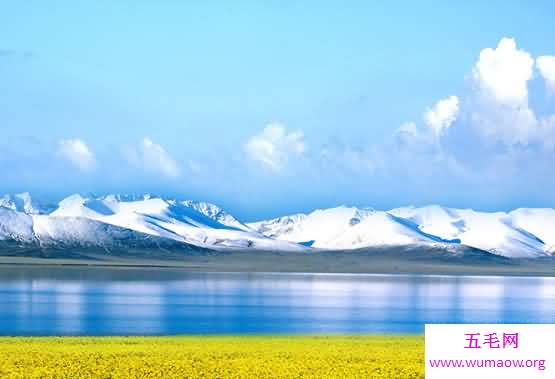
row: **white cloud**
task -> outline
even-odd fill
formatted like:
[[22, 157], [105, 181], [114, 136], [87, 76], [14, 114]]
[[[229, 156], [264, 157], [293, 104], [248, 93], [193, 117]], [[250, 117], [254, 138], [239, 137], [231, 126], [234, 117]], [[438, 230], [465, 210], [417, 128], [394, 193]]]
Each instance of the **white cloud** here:
[[402, 152], [430, 154], [429, 153], [437, 152], [439, 137], [434, 134], [430, 128], [419, 128], [413, 121], [403, 123], [397, 130], [395, 135], [396, 141]]
[[543, 146], [545, 150], [551, 152], [555, 151], [555, 114], [550, 116], [546, 117], [541, 120], [539, 125], [541, 138], [542, 138]]
[[423, 114], [424, 127], [419, 128], [415, 122], [405, 122], [399, 127], [396, 133], [397, 142], [403, 150], [422, 153], [440, 152], [440, 139], [451, 126], [457, 118], [459, 111], [459, 100], [457, 96], [450, 96], [437, 102]]
[[405, 122], [397, 129], [396, 134], [397, 141], [403, 149], [407, 148], [410, 150], [414, 150], [423, 143], [427, 145], [429, 141], [422, 141], [422, 133], [414, 122], [410, 121], [411, 122]]
[[[535, 61], [531, 54], [518, 48], [515, 39], [503, 38], [496, 48], [487, 48], [482, 50], [472, 70], [472, 89], [462, 103], [457, 96], [450, 96], [439, 101], [424, 113], [424, 126], [419, 126], [411, 121], [400, 126], [396, 133], [397, 142], [404, 151], [422, 153], [446, 153], [450, 143], [457, 143], [454, 139], [464, 137], [469, 145], [481, 144], [485, 149], [510, 148], [515, 146], [535, 148], [540, 147], [547, 151], [555, 151], [555, 115], [542, 117], [538, 116], [528, 104], [529, 90], [528, 85], [534, 74], [534, 61], [549, 87], [555, 89], [555, 56], [541, 56]], [[454, 130], [453, 138], [446, 136], [446, 130], [453, 129], [454, 121], [461, 119]]]
[[491, 144], [499, 141], [507, 145], [520, 145], [524, 146], [537, 141], [539, 137], [538, 122], [534, 112], [528, 107], [513, 108], [507, 107], [502, 107], [494, 103], [477, 103], [471, 111], [469, 120], [478, 131], [481, 137]]
[[555, 56], [541, 56], [536, 59], [536, 66], [540, 72], [546, 82], [546, 86], [551, 93], [555, 93]]
[[146, 137], [136, 146], [124, 148], [123, 153], [128, 162], [135, 166], [148, 171], [166, 176], [170, 178], [175, 178], [180, 175], [180, 171], [176, 162], [162, 146], [153, 142], [150, 138]]
[[95, 168], [96, 164], [96, 160], [94, 154], [90, 150], [86, 143], [79, 139], [66, 139], [59, 142], [59, 150], [60, 155], [66, 159], [82, 171], [89, 171]]
[[492, 144], [499, 142], [509, 146], [516, 145], [526, 146], [535, 143], [542, 143], [547, 129], [542, 125], [543, 121], [538, 121], [535, 113], [528, 105], [528, 83], [533, 76], [534, 64], [534, 59], [529, 53], [518, 48], [515, 39], [503, 38], [495, 49], [487, 48], [480, 53], [480, 57], [473, 70], [473, 79], [477, 89], [471, 96], [469, 100], [468, 118], [471, 124], [483, 139]]
[[416, 137], [418, 134], [418, 130], [415, 122], [410, 121], [412, 122], [406, 122], [402, 124], [401, 125], [398, 130], [398, 132], [411, 137]]
[[450, 96], [437, 102], [432, 108], [425, 112], [424, 119], [426, 126], [431, 129], [436, 136], [441, 136], [452, 124], [456, 120], [459, 110], [459, 100], [457, 96]]
[[291, 156], [301, 156], [305, 151], [304, 134], [300, 131], [288, 132], [281, 123], [275, 122], [266, 126], [261, 133], [250, 138], [246, 143], [245, 150], [250, 158], [260, 163], [272, 171], [280, 171], [285, 167]]
[[473, 77], [482, 95], [494, 99], [497, 104], [513, 107], [527, 106], [528, 100], [528, 89], [527, 84], [533, 75], [534, 60], [528, 52], [518, 49], [515, 40], [511, 38], [502, 38], [496, 49], [488, 48], [482, 50], [480, 54], [479, 59], [473, 70]]

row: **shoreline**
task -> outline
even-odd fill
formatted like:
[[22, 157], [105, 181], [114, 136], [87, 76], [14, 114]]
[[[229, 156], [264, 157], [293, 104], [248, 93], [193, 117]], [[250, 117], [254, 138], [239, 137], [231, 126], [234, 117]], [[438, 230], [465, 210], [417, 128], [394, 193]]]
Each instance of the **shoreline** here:
[[43, 268], [76, 269], [141, 270], [192, 272], [243, 273], [307, 274], [384, 275], [427, 275], [472, 276], [555, 277], [555, 258], [526, 260], [501, 258], [490, 261], [483, 261], [477, 258], [414, 256], [410, 254], [380, 254], [360, 252], [330, 252], [309, 254], [264, 252], [240, 252], [217, 253], [210, 255], [184, 255], [179, 258], [163, 259], [158, 255], [155, 260], [142, 257], [109, 256], [96, 254], [83, 254], [78, 258], [18, 256], [0, 256], [0, 269], [5, 270], [11, 267], [30, 270]]

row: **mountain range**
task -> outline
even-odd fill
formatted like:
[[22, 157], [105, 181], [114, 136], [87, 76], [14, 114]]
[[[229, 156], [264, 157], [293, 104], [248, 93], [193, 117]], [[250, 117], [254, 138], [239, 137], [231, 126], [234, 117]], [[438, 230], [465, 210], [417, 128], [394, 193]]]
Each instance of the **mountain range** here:
[[388, 246], [442, 248], [447, 252], [455, 252], [460, 248], [471, 247], [491, 254], [514, 258], [533, 258], [555, 255], [555, 209], [522, 208], [509, 212], [481, 212], [468, 209], [456, 209], [437, 206], [395, 208], [388, 211], [343, 206], [327, 209], [316, 210], [308, 214], [298, 214], [250, 223], [243, 222], [217, 206], [206, 202], [173, 199], [148, 195], [134, 196], [124, 195], [90, 196], [72, 195], [51, 206], [44, 206], [34, 202], [28, 193], [0, 196], [0, 242], [21, 246], [37, 246], [42, 248], [101, 247], [105, 249], [133, 247], [160, 248], [175, 246], [215, 250], [246, 249], [291, 252], [315, 252], [321, 250], [352, 250], [354, 254], [359, 249]]

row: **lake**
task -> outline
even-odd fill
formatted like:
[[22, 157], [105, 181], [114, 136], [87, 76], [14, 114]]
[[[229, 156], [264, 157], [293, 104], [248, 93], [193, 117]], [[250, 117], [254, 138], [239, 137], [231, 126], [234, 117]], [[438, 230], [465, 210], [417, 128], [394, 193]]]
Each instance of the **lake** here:
[[52, 268], [40, 267], [0, 267], [0, 335], [164, 335], [187, 334], [248, 334], [423, 333], [425, 323], [555, 323], [555, 278], [527, 277], [481, 277], [459, 276], [392, 275], [306, 274], [220, 273], [195, 273], [165, 269]]

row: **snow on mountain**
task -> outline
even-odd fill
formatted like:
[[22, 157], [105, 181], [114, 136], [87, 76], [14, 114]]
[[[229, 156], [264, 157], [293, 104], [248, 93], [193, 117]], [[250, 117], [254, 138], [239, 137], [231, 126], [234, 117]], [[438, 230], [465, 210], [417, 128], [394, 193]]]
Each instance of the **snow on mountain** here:
[[33, 220], [31, 215], [16, 211], [8, 207], [0, 206], [0, 240], [12, 240], [18, 242], [30, 243], [35, 241], [34, 231], [33, 230]]
[[250, 224], [252, 228], [279, 239], [301, 243], [309, 243], [314, 247], [330, 249], [349, 249], [380, 245], [403, 245], [423, 243], [443, 243], [458, 242], [443, 239], [420, 230], [416, 224], [404, 219], [397, 217], [386, 212], [367, 209], [359, 209], [352, 207], [339, 207], [330, 209], [317, 210], [307, 215], [298, 215]]
[[555, 210], [546, 208], [530, 209], [522, 208], [510, 212], [510, 216], [513, 224], [516, 227], [531, 233], [545, 243], [545, 250], [551, 253], [555, 253]]
[[79, 195], [73, 195], [61, 201], [57, 209], [49, 215], [53, 217], [76, 217], [94, 220], [151, 235], [188, 243], [204, 247], [233, 247], [237, 248], [254, 247], [261, 249], [299, 250], [304, 248], [296, 244], [274, 240], [250, 229], [220, 209], [207, 203], [184, 202], [156, 197], [146, 196], [141, 199], [122, 200], [119, 196], [111, 195], [98, 198], [85, 198]]
[[33, 230], [37, 238], [41, 243], [41, 245], [52, 245], [57, 242], [61, 242], [65, 244], [72, 244], [79, 243], [85, 245], [106, 245], [111, 241], [112, 237], [109, 233], [104, 224], [83, 218], [71, 217], [51, 217], [47, 215], [38, 215], [33, 217]]
[[456, 239], [460, 234], [461, 230], [460, 217], [454, 212], [456, 211], [443, 207], [434, 205], [420, 208], [409, 207], [393, 209], [389, 213], [402, 218], [410, 220], [419, 225], [419, 229], [427, 233], [443, 237], [449, 239]]
[[288, 234], [293, 232], [297, 224], [298, 224], [307, 217], [305, 214], [294, 214], [296, 215], [285, 216], [269, 220], [250, 223], [248, 225], [251, 229], [256, 230], [270, 237], [274, 238], [278, 238], [281, 236], [287, 236]]
[[419, 229], [442, 238], [460, 240], [462, 244], [509, 257], [533, 257], [545, 255], [547, 251], [543, 242], [533, 233], [515, 224], [510, 214], [503, 212], [479, 212], [468, 209], [451, 209], [438, 206], [429, 206], [420, 208], [410, 207], [391, 210], [391, 214], [410, 220], [419, 225]]
[[49, 212], [33, 204], [29, 193], [0, 197], [0, 239], [22, 243], [37, 243], [41, 245], [118, 246], [158, 246], [165, 243], [194, 245], [199, 247], [296, 251], [306, 250], [307, 246], [324, 249], [353, 249], [378, 246], [408, 246], [433, 245], [448, 249], [463, 245], [505, 256], [522, 258], [555, 255], [555, 209], [518, 209], [511, 212], [479, 212], [468, 209], [455, 209], [436, 206], [399, 208], [388, 211], [344, 207], [316, 210], [308, 214], [298, 214], [245, 224], [215, 205], [191, 200], [181, 201], [153, 196], [113, 195], [98, 197], [69, 196], [61, 201], [53, 211]]
[[89, 246], [112, 247], [121, 246], [132, 247], [141, 242], [140, 246], [155, 246], [157, 242], [149, 241], [149, 237], [135, 231], [84, 218], [76, 217], [60, 217], [44, 215], [33, 215], [33, 230], [35, 235], [41, 246], [58, 246], [62, 245], [77, 246]]
[[[79, 246], [114, 247], [120, 246], [125, 247], [133, 247], [137, 246], [148, 247], [168, 245], [165, 241], [153, 238], [149, 235], [85, 218], [79, 217], [59, 217], [41, 214], [37, 214], [36, 209], [28, 207], [18, 208], [22, 211], [12, 209], [13, 203], [4, 202], [0, 207], [0, 241], [7, 241], [22, 244], [33, 244], [45, 247]], [[30, 213], [24, 213], [25, 209]]]
[[11, 195], [7, 194], [1, 197], [0, 198], [0, 207], [7, 208], [15, 211], [22, 212], [28, 214], [36, 214], [43, 213], [43, 210], [33, 202], [29, 193], [25, 192], [26, 193], [22, 193]]
[[314, 247], [333, 249], [348, 249], [384, 245], [433, 244], [442, 243], [461, 244], [504, 256], [522, 258], [548, 255], [555, 253], [555, 210], [545, 209], [521, 209], [510, 213], [498, 212], [477, 212], [472, 210], [452, 209], [439, 206], [429, 206], [418, 208], [412, 207], [398, 208], [387, 212], [349, 207], [341, 207], [314, 211], [308, 215], [300, 214], [247, 224], [253, 229], [277, 239], [309, 244]]
[[209, 203], [190, 200], [182, 201], [182, 204], [199, 212], [223, 225], [229, 226], [241, 230], [248, 231], [252, 231], [249, 227], [238, 220], [232, 216], [232, 215], [213, 204]]

